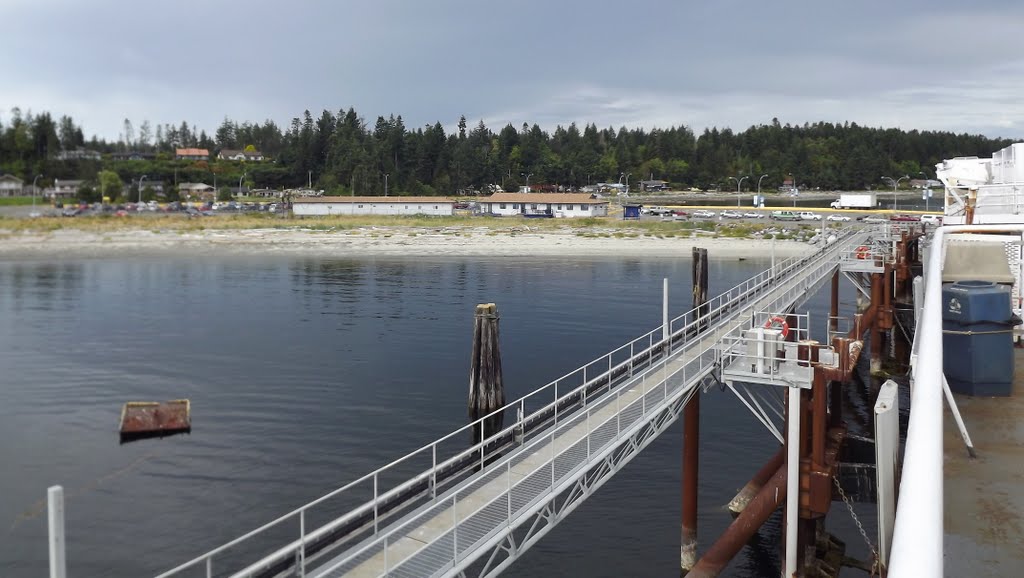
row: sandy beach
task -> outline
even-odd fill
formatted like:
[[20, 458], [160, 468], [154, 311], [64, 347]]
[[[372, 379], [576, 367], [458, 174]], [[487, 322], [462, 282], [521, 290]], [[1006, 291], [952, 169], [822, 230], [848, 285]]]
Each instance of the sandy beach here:
[[[342, 230], [286, 229], [235, 229], [187, 231], [119, 230], [97, 232], [66, 229], [51, 231], [0, 232], [0, 260], [64, 258], [104, 258], [134, 255], [210, 255], [233, 254], [265, 255], [282, 254], [334, 257], [402, 257], [413, 256], [490, 257], [630, 257], [689, 256], [691, 247], [708, 248], [711, 259], [767, 258], [773, 253], [773, 241], [761, 239], [715, 238], [709, 235], [662, 236], [641, 233], [576, 230], [558, 231], [535, 231], [528, 228], [450, 227], [368, 227]], [[774, 254], [780, 258], [802, 255], [814, 250], [814, 245], [798, 241], [780, 240], [774, 242]]]

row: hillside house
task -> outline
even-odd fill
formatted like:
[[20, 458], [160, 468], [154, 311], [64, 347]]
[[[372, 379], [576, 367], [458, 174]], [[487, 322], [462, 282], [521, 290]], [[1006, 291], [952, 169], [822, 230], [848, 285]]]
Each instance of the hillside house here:
[[217, 158], [221, 160], [246, 161], [251, 162], [259, 162], [264, 160], [264, 156], [258, 151], [249, 151], [239, 150], [223, 149], [218, 153]]
[[208, 149], [192, 148], [177, 148], [175, 154], [175, 158], [178, 160], [209, 160], [210, 154]]

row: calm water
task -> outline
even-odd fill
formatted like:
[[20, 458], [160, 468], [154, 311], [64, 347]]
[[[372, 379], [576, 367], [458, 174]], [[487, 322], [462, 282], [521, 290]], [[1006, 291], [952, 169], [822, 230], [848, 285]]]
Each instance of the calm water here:
[[[477, 260], [167, 259], [141, 259], [0, 263], [0, 576], [18, 578], [45, 575], [47, 566], [45, 495], [47, 485], [62, 484], [67, 492], [68, 565], [74, 576], [144, 576], [168, 569], [382, 465], [465, 423], [465, 402], [473, 308], [479, 302], [498, 302], [506, 383], [511, 400], [659, 325], [662, 277], [671, 278], [673, 314], [681, 313], [690, 301], [689, 259], [603, 260]], [[675, 576], [678, 571], [681, 422], [677, 424], [506, 572], [512, 576]], [[701, 532], [703, 548], [730, 522], [722, 508], [774, 449], [771, 439], [731, 394], [714, 392], [702, 401]], [[194, 431], [189, 435], [119, 445], [116, 427], [124, 401], [191, 398]], [[746, 549], [729, 570], [735, 576], [777, 576], [777, 547], [771, 532], [762, 532], [755, 547]], [[764, 268], [767, 262], [711, 262], [713, 295]], [[843, 515], [831, 516], [856, 556], [864, 554]], [[807, 306], [822, 320], [827, 296], [824, 291]]]

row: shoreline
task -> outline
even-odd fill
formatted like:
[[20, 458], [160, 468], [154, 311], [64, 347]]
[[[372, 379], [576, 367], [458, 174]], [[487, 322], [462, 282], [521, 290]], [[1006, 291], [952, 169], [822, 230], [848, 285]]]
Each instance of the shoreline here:
[[[485, 227], [362, 227], [340, 231], [326, 231], [310, 229], [236, 229], [185, 231], [118, 230], [97, 232], [66, 229], [45, 232], [33, 231], [5, 233], [0, 241], [0, 261], [78, 258], [115, 258], [127, 256], [204, 256], [237, 255], [265, 256], [278, 255], [358, 258], [373, 257], [689, 257], [691, 247], [707, 248], [711, 259], [741, 260], [751, 258], [771, 258], [773, 243], [765, 239], [716, 237], [708, 235], [671, 236], [616, 232], [589, 234], [573, 232], [489, 229]], [[779, 240], [774, 242], [774, 255], [779, 258], [801, 256], [816, 250], [814, 245], [794, 240]]]

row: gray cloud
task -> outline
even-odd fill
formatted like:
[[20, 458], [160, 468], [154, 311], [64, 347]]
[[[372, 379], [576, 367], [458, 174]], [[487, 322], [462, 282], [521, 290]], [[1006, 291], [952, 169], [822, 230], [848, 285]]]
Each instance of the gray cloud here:
[[1019, 137], [1024, 126], [1024, 105], [1018, 103], [1024, 62], [1012, 42], [1024, 23], [1024, 5], [984, 0], [967, 7], [947, 0], [890, 3], [874, 0], [852, 3], [733, 0], [697, 3], [666, 0], [520, 2], [355, 0], [336, 2], [254, 0], [243, 4], [192, 0], [156, 4], [109, 0], [0, 0], [0, 20], [10, 25], [0, 40], [0, 53], [6, 54], [0, 121], [11, 107], [73, 115], [88, 132], [115, 139], [123, 120], [179, 123], [184, 119], [212, 132], [223, 118], [258, 121], [270, 118], [283, 125], [303, 111], [354, 107], [370, 121], [378, 115], [402, 114], [408, 127], [439, 121], [450, 127], [461, 114], [497, 129], [506, 123], [536, 122], [546, 127], [572, 122], [653, 127], [686, 124], [698, 131], [713, 125], [740, 129], [775, 118], [796, 124], [821, 120]]

